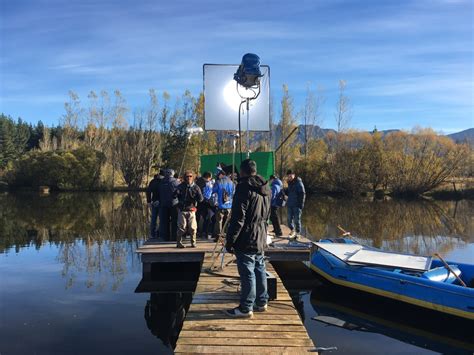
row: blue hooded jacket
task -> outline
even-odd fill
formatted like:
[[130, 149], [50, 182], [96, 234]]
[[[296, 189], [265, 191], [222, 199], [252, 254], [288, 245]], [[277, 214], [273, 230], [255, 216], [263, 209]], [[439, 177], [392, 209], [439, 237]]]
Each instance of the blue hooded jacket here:
[[272, 191], [271, 200], [271, 206], [274, 207], [281, 207], [278, 203], [277, 198], [279, 194], [283, 187], [282, 181], [280, 179], [276, 178], [272, 180], [271, 187], [271, 193]]
[[[217, 194], [218, 205], [217, 203], [218, 209], [232, 209], [232, 200], [234, 192], [234, 185], [230, 178], [225, 176], [216, 180], [212, 191]], [[223, 195], [224, 190], [225, 190], [229, 198], [229, 199], [225, 204], [223, 200]]]

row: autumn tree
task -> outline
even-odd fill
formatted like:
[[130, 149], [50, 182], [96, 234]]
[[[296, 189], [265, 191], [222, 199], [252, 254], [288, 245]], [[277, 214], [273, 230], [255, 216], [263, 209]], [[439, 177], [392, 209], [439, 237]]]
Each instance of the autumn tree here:
[[[283, 88], [283, 95], [281, 100], [280, 127], [280, 136], [279, 143], [284, 145], [280, 149], [278, 153], [280, 169], [280, 175], [283, 175], [283, 172], [292, 165], [292, 162], [295, 155], [295, 150], [296, 134], [290, 135], [296, 127], [296, 120], [294, 114], [293, 100], [288, 90], [288, 86], [284, 83]], [[284, 144], [283, 143], [288, 137], [288, 140]]]
[[65, 112], [60, 119], [60, 123], [62, 130], [60, 145], [63, 150], [72, 149], [78, 146], [79, 131], [82, 119], [83, 111], [80, 100], [78, 94], [71, 90], [69, 93], [69, 101], [64, 104]]

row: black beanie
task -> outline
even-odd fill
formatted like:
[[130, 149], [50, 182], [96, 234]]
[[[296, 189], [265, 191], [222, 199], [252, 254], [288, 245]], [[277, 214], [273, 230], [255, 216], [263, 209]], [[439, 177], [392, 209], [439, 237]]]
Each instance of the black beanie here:
[[247, 160], [242, 161], [240, 166], [240, 170], [244, 172], [245, 174], [250, 175], [255, 175], [257, 172], [257, 166], [256, 162], [250, 159], [245, 159]]

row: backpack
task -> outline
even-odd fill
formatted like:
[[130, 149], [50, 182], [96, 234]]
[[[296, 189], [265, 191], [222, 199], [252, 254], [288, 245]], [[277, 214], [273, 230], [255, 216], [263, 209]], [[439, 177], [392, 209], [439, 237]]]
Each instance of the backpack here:
[[223, 185], [223, 189], [222, 196], [223, 202], [224, 204], [230, 201], [230, 197], [227, 191]]
[[277, 195], [276, 198], [276, 205], [279, 207], [285, 207], [288, 199], [288, 197], [285, 193], [283, 188], [281, 188], [281, 189]]

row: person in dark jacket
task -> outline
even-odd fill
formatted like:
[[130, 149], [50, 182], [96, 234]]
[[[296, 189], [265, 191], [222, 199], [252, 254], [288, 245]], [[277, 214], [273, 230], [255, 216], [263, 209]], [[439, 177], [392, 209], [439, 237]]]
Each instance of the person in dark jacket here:
[[150, 238], [158, 238], [157, 223], [158, 216], [159, 212], [159, 185], [161, 180], [163, 179], [164, 171], [160, 169], [160, 173], [155, 175], [148, 185], [146, 192], [146, 196], [147, 202], [150, 207], [151, 211], [150, 232]]
[[171, 240], [175, 241], [177, 237], [177, 228], [178, 206], [178, 200], [176, 194], [176, 190], [179, 184], [177, 180], [173, 177], [175, 172], [171, 169], [166, 169], [165, 176], [160, 182], [158, 191], [159, 193], [159, 216], [160, 220], [159, 233], [160, 237], [167, 241]]
[[189, 170], [184, 173], [183, 182], [177, 187], [177, 195], [179, 200], [179, 204], [177, 242], [177, 248], [184, 248], [183, 239], [185, 233], [189, 233], [191, 237], [191, 247], [196, 247], [196, 242], [197, 226], [196, 215], [197, 205], [203, 201], [201, 190], [198, 185], [194, 183], [194, 175], [193, 171]]
[[240, 164], [240, 176], [234, 197], [230, 222], [226, 237], [226, 250], [235, 253], [241, 285], [240, 303], [238, 307], [225, 311], [230, 317], [249, 318], [253, 317], [253, 311], [264, 312], [267, 308], [268, 297], [264, 250], [267, 244], [267, 221], [270, 215], [271, 195], [271, 190], [268, 184], [262, 177], [257, 175], [257, 167], [254, 161], [247, 159]]
[[301, 178], [296, 176], [296, 174], [291, 170], [287, 170], [287, 177], [288, 185], [287, 194], [288, 198], [287, 201], [288, 221], [291, 232], [290, 233], [290, 238], [297, 238], [301, 232], [301, 217], [302, 211], [304, 207], [305, 197], [305, 188]]
[[271, 183], [271, 190], [272, 194], [271, 201], [271, 213], [270, 218], [273, 228], [276, 237], [281, 237], [283, 233], [282, 232], [278, 212], [281, 207], [286, 203], [284, 197], [283, 184], [281, 180], [277, 176], [273, 175], [270, 177]]
[[211, 231], [209, 227], [211, 224], [211, 217], [213, 213], [212, 210], [214, 207], [212, 192], [213, 188], [212, 173], [206, 170], [203, 175], [196, 180], [196, 184], [198, 185], [201, 190], [204, 200], [200, 203], [198, 203], [197, 209], [196, 216], [198, 227], [198, 237], [202, 238], [207, 239], [210, 232]]

